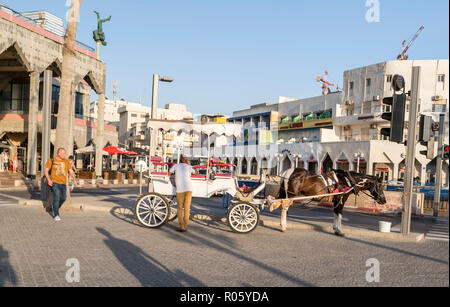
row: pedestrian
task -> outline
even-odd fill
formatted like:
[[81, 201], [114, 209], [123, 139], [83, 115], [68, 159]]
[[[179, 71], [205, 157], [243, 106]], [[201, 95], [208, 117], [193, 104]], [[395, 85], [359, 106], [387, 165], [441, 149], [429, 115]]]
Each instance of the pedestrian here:
[[18, 157], [16, 152], [13, 157], [12, 163], [13, 167], [13, 172], [16, 173], [17, 173], [18, 165]]
[[4, 152], [1, 152], [0, 157], [0, 172], [4, 172], [4, 165], [3, 161], [4, 157]]
[[74, 173], [72, 167], [70, 163], [66, 158], [66, 150], [62, 148], [57, 150], [57, 155], [52, 159], [48, 160], [45, 166], [45, 175], [47, 179], [48, 184], [51, 188], [53, 192], [54, 197], [52, 207], [53, 211], [52, 214], [55, 221], [60, 221], [59, 210], [60, 208], [66, 200], [67, 196], [67, 175], [74, 177]]
[[72, 156], [71, 155], [68, 159], [71, 166], [71, 170], [73, 171], [74, 175], [75, 176], [69, 176], [69, 186], [71, 189], [72, 192], [74, 185], [78, 184], [76, 180], [77, 173], [78, 173], [76, 168], [75, 166], [74, 157]]
[[5, 170], [7, 173], [9, 170], [9, 156], [8, 152], [5, 152], [3, 158], [4, 171]]
[[180, 164], [174, 165], [169, 171], [168, 175], [169, 179], [172, 174], [175, 174], [176, 192], [177, 201], [178, 209], [178, 218], [180, 226], [178, 230], [180, 232], [186, 232], [188, 228], [188, 223], [190, 215], [190, 209], [192, 198], [192, 184], [191, 175], [193, 174], [198, 175], [194, 168], [190, 165], [188, 160], [182, 155], [180, 158]]

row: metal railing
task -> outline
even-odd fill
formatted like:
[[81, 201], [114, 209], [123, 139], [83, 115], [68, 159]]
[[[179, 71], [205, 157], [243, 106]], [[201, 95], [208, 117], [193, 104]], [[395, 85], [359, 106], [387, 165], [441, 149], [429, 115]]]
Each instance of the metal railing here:
[[[38, 27], [40, 27], [39, 23], [32, 19], [23, 15], [19, 12], [3, 4], [0, 4], [0, 10], [3, 10], [12, 15], [32, 24]], [[77, 41], [76, 40], [77, 45], [88, 50], [88, 51], [95, 52], [95, 48], [92, 47], [84, 43]], [[51, 33], [60, 37], [64, 37], [52, 32]]]
[[[443, 194], [440, 198], [439, 205], [439, 211], [442, 212], [449, 212], [449, 196], [444, 196]], [[432, 195], [425, 195], [424, 198], [424, 210], [427, 211], [432, 211], [434, 208], [434, 196]]]

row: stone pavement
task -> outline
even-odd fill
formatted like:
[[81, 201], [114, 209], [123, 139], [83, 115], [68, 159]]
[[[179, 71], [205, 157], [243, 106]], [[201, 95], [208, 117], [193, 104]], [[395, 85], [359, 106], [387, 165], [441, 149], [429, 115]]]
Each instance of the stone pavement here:
[[[433, 220], [425, 217], [412, 217], [411, 236], [404, 236], [400, 234], [401, 217], [392, 215], [372, 214], [356, 212], [351, 209], [347, 209], [344, 214], [343, 219], [344, 232], [348, 235], [365, 238], [382, 238], [400, 241], [419, 241], [424, 239], [424, 235], [432, 225]], [[109, 188], [89, 191], [77, 190], [72, 196], [72, 202], [75, 208], [81, 208], [88, 213], [93, 211], [107, 213], [121, 212], [133, 217], [133, 207], [139, 197], [130, 190]], [[288, 226], [290, 230], [310, 230], [333, 233], [332, 226], [333, 213], [330, 208], [313, 207], [307, 208], [295, 207], [289, 211]], [[203, 199], [193, 199], [192, 210], [192, 218], [213, 224], [221, 224], [226, 226], [226, 218], [227, 210], [222, 207], [221, 198]], [[276, 231], [280, 230], [280, 210], [271, 213], [266, 210], [261, 213], [261, 224]], [[388, 234], [378, 232], [379, 221], [392, 222], [392, 232]], [[24, 200], [21, 204], [42, 206], [41, 202]]]
[[[188, 233], [182, 234], [176, 232], [176, 223], [170, 223], [160, 229], [152, 230], [137, 226], [126, 212], [116, 210], [109, 214], [102, 212], [75, 212], [62, 214], [62, 222], [56, 223], [44, 212], [36, 207], [14, 206], [0, 208], [0, 286], [124, 286], [221, 286], [225, 287], [258, 286], [288, 287], [293, 286], [445, 286], [449, 286], [448, 243], [434, 242], [411, 243], [377, 239], [361, 239], [353, 237], [339, 238], [323, 232], [293, 231], [283, 234], [268, 227], [261, 227], [250, 235], [239, 235], [232, 233], [224, 224], [210, 224], [192, 220]], [[366, 261], [372, 258], [379, 260], [381, 267], [381, 283], [369, 284], [366, 280]], [[69, 259], [76, 259], [80, 266], [80, 283], [69, 283], [66, 279], [66, 274], [71, 267], [66, 265]]]

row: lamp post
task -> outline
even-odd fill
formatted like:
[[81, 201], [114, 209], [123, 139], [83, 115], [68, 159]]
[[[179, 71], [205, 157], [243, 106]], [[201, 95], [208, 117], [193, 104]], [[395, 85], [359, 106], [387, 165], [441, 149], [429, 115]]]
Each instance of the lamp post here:
[[[154, 74], [153, 79], [152, 101], [151, 115], [151, 119], [157, 119], [158, 102], [158, 98], [159, 82], [173, 83], [174, 79], [170, 77], [161, 77], [157, 74]], [[151, 130], [150, 133], [150, 162], [152, 157], [155, 155], [156, 140], [157, 134], [156, 136], [156, 131]]]

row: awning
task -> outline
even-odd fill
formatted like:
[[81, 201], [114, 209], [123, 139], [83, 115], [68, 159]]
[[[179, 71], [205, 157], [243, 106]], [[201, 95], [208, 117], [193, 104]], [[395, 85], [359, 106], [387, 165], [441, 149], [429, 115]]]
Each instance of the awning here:
[[105, 147], [103, 150], [107, 152], [110, 155], [118, 154], [119, 155], [137, 155], [137, 153], [136, 152], [125, 150], [127, 149], [120, 148], [113, 146], [108, 146], [110, 147]]
[[160, 120], [149, 120], [147, 126], [148, 128], [156, 130], [173, 131], [183, 131], [189, 133], [193, 132], [198, 133], [203, 133], [207, 135], [217, 134], [218, 135], [234, 136], [237, 137], [242, 134], [242, 126], [240, 125], [228, 123], [224, 124], [214, 123], [203, 123], [188, 121], [182, 121]]
[[[75, 152], [78, 154], [95, 154], [96, 152], [95, 146], [92, 145], [90, 146], [78, 149]], [[104, 151], [103, 152], [102, 154], [105, 156], [109, 155], [108, 152]]]

